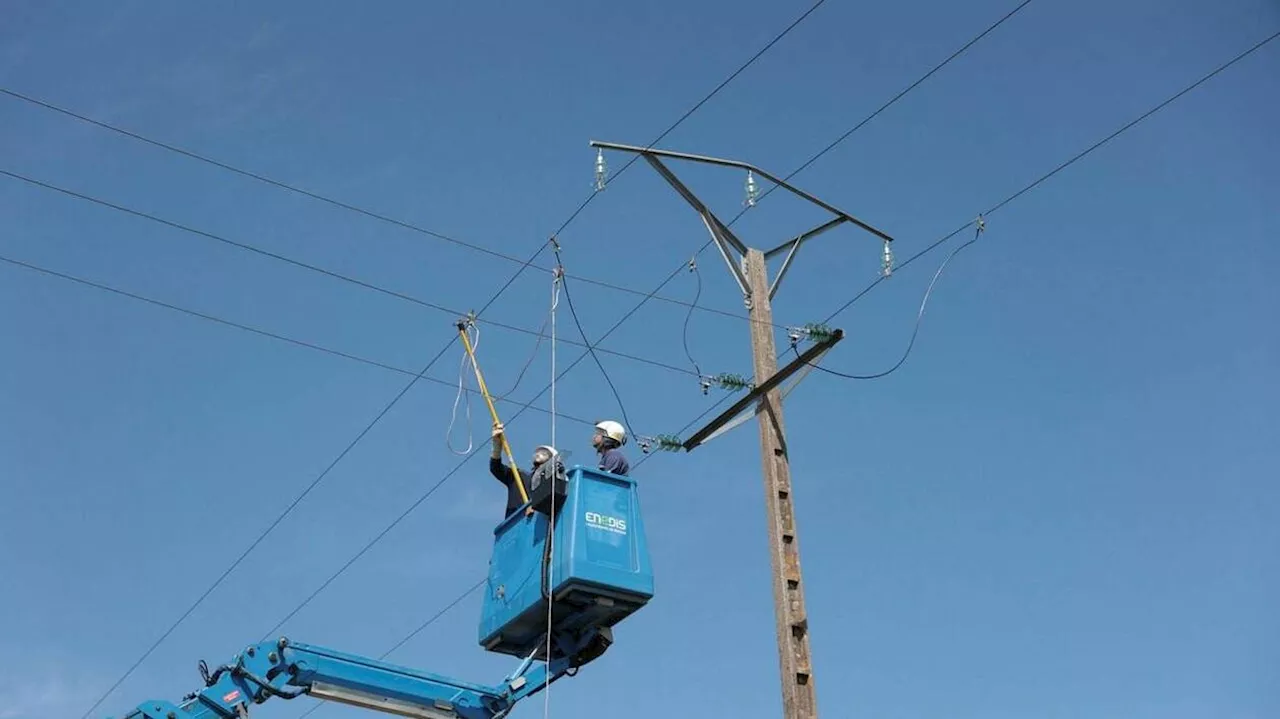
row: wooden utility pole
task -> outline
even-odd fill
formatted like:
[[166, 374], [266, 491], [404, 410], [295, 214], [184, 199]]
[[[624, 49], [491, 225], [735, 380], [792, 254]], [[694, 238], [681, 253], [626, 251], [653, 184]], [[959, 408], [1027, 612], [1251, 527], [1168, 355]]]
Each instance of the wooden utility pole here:
[[[792, 489], [780, 389], [775, 386], [763, 396], [761, 410], [758, 414], [771, 564], [772, 568], [780, 676], [782, 681], [783, 716], [789, 719], [817, 719], [816, 690], [812, 675], [810, 647], [797, 533], [793, 508]], [[776, 374], [778, 369], [765, 257], [761, 250], [749, 249], [744, 260], [752, 301], [749, 310], [755, 382], [758, 386]]]
[[[782, 369], [778, 369], [771, 301], [801, 246], [814, 237], [847, 222], [880, 237], [885, 242], [885, 257], [889, 259], [890, 236], [772, 175], [747, 163], [649, 148], [592, 141], [601, 152], [597, 160], [597, 188], [603, 188], [603, 149], [639, 154], [698, 212], [740, 289], [749, 312], [755, 387], [744, 397], [681, 444], [687, 452], [737, 425], [733, 420], [754, 405], [759, 424], [776, 623], [776, 632], [782, 693], [783, 719], [817, 719], [817, 706], [792, 491], [780, 383], [797, 372], [807, 368], [844, 336], [839, 330], [825, 331], [815, 344]], [[669, 158], [747, 170], [748, 206], [756, 204], [754, 177], [758, 176], [832, 213], [835, 217], [765, 252], [747, 246], [676, 177], [660, 158]], [[786, 255], [773, 279], [769, 280], [767, 262], [777, 255]]]

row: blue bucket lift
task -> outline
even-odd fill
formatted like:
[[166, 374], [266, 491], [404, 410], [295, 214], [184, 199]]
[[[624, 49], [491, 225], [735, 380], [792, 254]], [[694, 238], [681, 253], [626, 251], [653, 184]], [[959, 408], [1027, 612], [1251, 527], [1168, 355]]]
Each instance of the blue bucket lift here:
[[653, 577], [635, 480], [577, 464], [551, 481], [542, 481], [532, 488], [529, 503], [497, 526], [479, 629], [479, 642], [486, 650], [515, 656], [540, 658], [547, 642], [549, 603], [551, 635], [572, 636], [588, 631], [608, 629], [646, 604], [653, 595]]

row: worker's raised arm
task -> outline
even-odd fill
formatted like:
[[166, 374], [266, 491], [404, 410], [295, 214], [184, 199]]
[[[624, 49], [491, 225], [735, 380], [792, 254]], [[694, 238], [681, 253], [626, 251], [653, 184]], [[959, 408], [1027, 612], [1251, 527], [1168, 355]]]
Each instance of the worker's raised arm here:
[[500, 424], [496, 424], [492, 432], [492, 450], [489, 465], [490, 471], [493, 476], [505, 485], [510, 486], [514, 481], [514, 472], [501, 461], [504, 427]]

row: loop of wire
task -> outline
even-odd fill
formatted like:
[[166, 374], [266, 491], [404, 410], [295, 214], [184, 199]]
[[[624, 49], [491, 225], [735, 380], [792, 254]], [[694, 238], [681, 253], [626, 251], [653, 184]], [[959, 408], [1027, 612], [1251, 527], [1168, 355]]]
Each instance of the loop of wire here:
[[[469, 455], [474, 448], [471, 418], [471, 393], [465, 387], [469, 357], [465, 352], [460, 362], [458, 382], [458, 391], [453, 404], [450, 423], [446, 435], [446, 445], [451, 452], [456, 455]], [[459, 404], [463, 401], [465, 393], [465, 408], [468, 444], [465, 451], [457, 451], [452, 444], [452, 436]], [[479, 328], [473, 322], [468, 329], [474, 353], [479, 344]], [[472, 360], [472, 370], [474, 371], [474, 364]]]

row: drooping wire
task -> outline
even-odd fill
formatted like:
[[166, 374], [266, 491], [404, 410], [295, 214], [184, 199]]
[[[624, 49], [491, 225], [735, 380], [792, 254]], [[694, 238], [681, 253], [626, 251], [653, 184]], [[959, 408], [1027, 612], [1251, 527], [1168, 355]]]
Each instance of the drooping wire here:
[[[264, 635], [264, 639], [274, 634], [294, 616], [308, 605], [335, 580], [344, 573], [406, 518], [411, 513], [428, 499], [468, 462], [479, 454], [474, 452], [456, 464], [433, 485], [408, 506], [350, 558], [339, 567], [300, 603]], [[603, 342], [676, 278], [684, 267], [682, 263], [603, 333], [598, 342]], [[589, 350], [581, 353], [564, 369], [557, 373], [556, 378], [561, 379], [571, 371], [589, 355], [595, 346], [587, 342]], [[511, 420], [521, 415], [550, 388], [545, 386], [524, 407], [513, 414]], [[399, 398], [398, 396], [365, 431], [366, 434]], [[458, 339], [455, 332], [453, 340], [442, 349], [437, 359]], [[565, 296], [572, 310], [571, 300], [567, 287], [567, 283], [563, 283]], [[499, 295], [495, 295], [477, 314], [483, 313]], [[520, 273], [514, 273], [504, 287], [509, 286]], [[541, 249], [530, 257], [530, 263], [540, 254]], [[360, 438], [356, 439], [346, 451], [350, 450]], [[623, 408], [624, 422], [627, 417]], [[704, 247], [712, 243], [709, 239]], [[401, 393], [408, 392], [408, 386]]]
[[[972, 239], [956, 247], [944, 260], [939, 266], [927, 288], [919, 307], [912, 334], [903, 355], [893, 366], [886, 370], [875, 374], [867, 375], [858, 375], [842, 373], [811, 363], [805, 363], [810, 367], [831, 375], [843, 378], [857, 380], [870, 380], [885, 377], [900, 368], [905, 362], [913, 348], [920, 328], [924, 312], [936, 282], [943, 271], [954, 256], [967, 247], [975, 243], [985, 228], [985, 223], [980, 216]], [[793, 342], [790, 349], [799, 357], [799, 350]]]
[[[455, 335], [418, 374], [409, 381], [303, 493], [249, 547], [104, 693], [97, 698], [80, 719], [85, 719], [123, 683], [186, 618], [198, 607], [283, 519], [302, 498], [308, 493], [358, 444], [453, 345], [457, 339]], [[728, 77], [665, 130], [651, 145], [655, 144], [675, 129], [793, 30], [826, 0], [817, 0], [808, 10], [784, 29]], [[370, 543], [361, 550], [288, 616], [291, 617], [361, 556], [397, 524], [476, 454], [472, 453], [456, 465], [432, 488], [413, 503]], [[480, 317], [546, 249], [544, 244], [530, 255], [474, 316]], [[677, 273], [672, 273], [601, 337], [602, 341], [658, 293]], [[553, 235], [561, 234], [597, 195], [594, 191], [561, 225]], [[586, 356], [584, 352], [560, 374], [568, 373]], [[621, 175], [639, 156], [635, 156], [614, 177]]]
[[[1268, 44], [1280, 38], [1280, 32], [1276, 32], [1248, 48], [1123, 126], [1011, 195], [984, 213], [980, 217], [992, 214], [1085, 157], [1165, 108], [1178, 99]], [[971, 220], [933, 242], [897, 266], [900, 271], [956, 236], [975, 223]], [[878, 286], [885, 279], [882, 274], [828, 316], [823, 322], [828, 323]], [[677, 435], [681, 434], [729, 400], [731, 396], [727, 395], [708, 407], [678, 431]], [[633, 466], [633, 471], [650, 458], [653, 454], [646, 454]], [[784, 349], [779, 358], [787, 353]]]
[[528, 370], [536, 359], [544, 335], [547, 327], [547, 320], [545, 319], [538, 331], [538, 335], [535, 341], [535, 346], [528, 359], [524, 364], [519, 372], [515, 381], [509, 391], [497, 396], [500, 397], [506, 397], [512, 395], [518, 388]]
[[[471, 364], [474, 372], [474, 361], [465, 351], [460, 361], [458, 383], [458, 391], [454, 401], [449, 427], [446, 434], [446, 443], [449, 449], [453, 454], [462, 456], [470, 453], [474, 447], [471, 418], [471, 393], [466, 391], [465, 387], [467, 364]], [[452, 433], [456, 418], [458, 406], [463, 397], [465, 393], [466, 419], [468, 442], [466, 450], [459, 452], [452, 447]], [[478, 349], [480, 332], [478, 325], [472, 323], [468, 331], [471, 336], [470, 340], [472, 345], [473, 352]]]
[[[607, 331], [602, 339], [606, 337], [624, 321], [637, 311], [646, 301], [654, 296], [667, 284], [673, 279], [683, 267], [683, 264], [681, 268], [676, 270], [672, 273], [652, 292], [646, 297], [646, 299], [636, 306], [632, 311], [628, 313], [608, 331]], [[1255, 46], [1216, 70], [1208, 76], [1195, 83], [1198, 85], [1219, 72], [1220, 72], [1241, 59], [1259, 48], [1263, 45], [1275, 39], [1280, 33], [1276, 34]], [[679, 431], [682, 433], [722, 404], [728, 401], [731, 397], [730, 395], [726, 395], [718, 401], [714, 403], [691, 421], [685, 425], [686, 426]], [[913, 260], [936, 247], [946, 240], [954, 236], [964, 229], [964, 227], [962, 227], [927, 248], [912, 258]], [[647, 454], [636, 463], [636, 467], [649, 459], [652, 455]], [[879, 280], [877, 282], [873, 283], [869, 287], [858, 295], [860, 297], [876, 285], [878, 284]], [[582, 353], [576, 361], [570, 365], [570, 369], [578, 363], [583, 357], [584, 359], [586, 353]], [[832, 318], [841, 311], [849, 306], [853, 302], [850, 302], [835, 313], [833, 313]], [[900, 269], [906, 266], [910, 261], [904, 263], [898, 267]], [[708, 242], [704, 247], [704, 249], [712, 243]], [[964, 226], [966, 227], [973, 223], [968, 223]], [[1168, 101], [1160, 106], [1163, 107], [1164, 104], [1168, 104]], [[1093, 148], [1089, 150], [1096, 149], [1097, 145]], [[1041, 181], [1048, 178], [1043, 178], [1039, 181]], [[831, 318], [828, 318], [828, 323]], [[1182, 91], [1186, 93], [1186, 90]], [[1124, 129], [1128, 129], [1128, 125], [1127, 127]], [[1007, 203], [1010, 200], [1006, 200]], [[991, 214], [989, 211], [987, 214]], [[1180, 95], [1184, 93], [1179, 93]]]
[[[421, 495], [330, 576], [270, 631], [265, 636], [271, 636], [293, 616], [303, 609], [330, 584], [340, 576], [403, 521], [408, 515], [424, 502], [465, 465], [480, 454], [474, 452], [453, 466], [438, 482]], [[607, 329], [600, 338], [601, 343], [610, 336], [677, 277], [684, 267], [684, 263], [673, 270], [640, 301], [626, 312]], [[582, 352], [564, 369], [556, 373], [556, 380], [562, 379], [588, 356], [589, 352]], [[529, 409], [534, 408], [532, 404], [548, 391], [549, 387], [545, 387], [511, 416], [512, 421]]]
[[[625, 406], [616, 387], [595, 351], [594, 346], [587, 337], [578, 315], [568, 287], [568, 282], [563, 283], [565, 299], [579, 333], [583, 342], [588, 348], [587, 352], [593, 358], [614, 396], [627, 427], [634, 429], [627, 415]], [[560, 262], [560, 252], [557, 245], [555, 252], [558, 265]]]
[[689, 335], [688, 330], [694, 307], [696, 306], [702, 291], [702, 281], [697, 265], [696, 255], [689, 260], [689, 264], [690, 272], [694, 275], [696, 282], [696, 289], [693, 301], [689, 304], [689, 309], [683, 325], [682, 339], [685, 353], [690, 363], [699, 377], [704, 377], [698, 364], [694, 359], [690, 351], [688, 341]]

